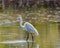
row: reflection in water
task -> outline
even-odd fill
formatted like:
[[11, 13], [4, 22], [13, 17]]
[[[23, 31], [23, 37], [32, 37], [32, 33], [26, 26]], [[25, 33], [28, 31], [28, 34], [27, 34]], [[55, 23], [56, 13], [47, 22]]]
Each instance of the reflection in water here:
[[34, 42], [30, 40], [26, 41], [27, 40], [15, 40], [13, 41], [8, 41], [0, 42], [0, 44], [3, 44], [4, 46], [4, 48], [9, 48], [7, 47], [12, 48], [39, 48], [39, 47], [38, 43], [36, 46], [35, 42]]
[[29, 44], [29, 42], [27, 42], [27, 48], [39, 48], [39, 47], [38, 43], [36, 46], [32, 41], [32, 44]]
[[39, 48], [39, 47], [38, 43], [35, 47], [35, 48]]

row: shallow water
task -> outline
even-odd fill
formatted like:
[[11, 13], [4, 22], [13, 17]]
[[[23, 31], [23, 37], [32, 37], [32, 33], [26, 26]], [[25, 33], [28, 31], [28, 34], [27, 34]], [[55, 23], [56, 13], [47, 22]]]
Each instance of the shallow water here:
[[[16, 16], [11, 16], [11, 18], [7, 16], [5, 16], [3, 17], [1, 16], [1, 18], [0, 18], [0, 48], [59, 48], [60, 47], [60, 40], [59, 40], [60, 38], [59, 38], [59, 29], [58, 28], [59, 27], [59, 23], [58, 22], [55, 22], [56, 19], [54, 17], [53, 18], [51, 18], [51, 15], [48, 16], [50, 18], [46, 18], [46, 14], [40, 14], [38, 13], [39, 15], [36, 14], [33, 14], [29, 16], [24, 16], [24, 15], [27, 15], [23, 13], [21, 14], [23, 15], [23, 19], [24, 21], [23, 22], [30, 22], [31, 24], [33, 24], [36, 29], [38, 30], [39, 35], [37, 36], [33, 34], [34, 35], [34, 42], [32, 41], [32, 38], [31, 35], [29, 34], [29, 40], [28, 41], [26, 41], [26, 38], [27, 36], [26, 36], [26, 31], [22, 30], [19, 25], [19, 22], [16, 20]], [[52, 19], [52, 20], [49, 20], [49, 19]], [[8, 22], [6, 22], [6, 19]], [[24, 15], [23, 14], [24, 14]]]
[[[0, 45], [2, 45], [0, 47], [3, 48], [39, 48], [39, 44], [35, 43], [35, 41], [30, 40], [32, 39], [25, 41], [27, 40], [11, 40], [12, 39], [10, 37], [12, 36], [9, 37], [9, 35], [8, 38], [10, 38], [10, 40], [8, 39], [5, 39], [5, 41], [3, 40], [4, 41], [0, 41]], [[7, 37], [7, 36], [3, 36], [6, 38], [7, 38]], [[23, 34], [23, 36], [24, 36], [24, 35]], [[22, 36], [22, 38], [23, 38], [23, 37]], [[21, 39], [21, 38], [20, 37], [20, 39]]]
[[[38, 36], [34, 35], [34, 41], [32, 41], [32, 38], [31, 35], [29, 34], [29, 40], [28, 41], [26, 41], [26, 38], [27, 36], [26, 36], [26, 31], [22, 30], [19, 26], [17, 27], [17, 26], [14, 27], [14, 26], [8, 26], [8, 27], [5, 26], [5, 27], [2, 26], [2, 27], [0, 28], [0, 48], [40, 48], [41, 47], [41, 48], [57, 48], [58, 45], [57, 41], [58, 42], [58, 33], [57, 32], [58, 32], [58, 29], [57, 26], [58, 24], [57, 23], [50, 23], [48, 29], [45, 23], [40, 24], [40, 27], [39, 26], [35, 28], [38, 28], [39, 34]], [[5, 29], [3, 30], [3, 28]], [[47, 30], [46, 29], [47, 28]], [[46, 32], [47, 31], [47, 32]]]

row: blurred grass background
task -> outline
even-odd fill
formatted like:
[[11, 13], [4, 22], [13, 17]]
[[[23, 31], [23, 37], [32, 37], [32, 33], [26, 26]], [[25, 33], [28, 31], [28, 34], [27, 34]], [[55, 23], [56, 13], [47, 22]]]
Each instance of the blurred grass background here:
[[[10, 20], [10, 22], [16, 21], [19, 14], [22, 15], [23, 19], [24, 22], [29, 22], [34, 25], [37, 30], [38, 30], [39, 33], [39, 36], [35, 36], [35, 40], [37, 44], [39, 44], [40, 48], [58, 48], [58, 43], [57, 42], [60, 42], [60, 41], [58, 41], [60, 39], [59, 37], [59, 24], [60, 24], [60, 22], [57, 21], [57, 22], [56, 21], [58, 19], [54, 18], [53, 16], [60, 15], [59, 13], [56, 14], [56, 12], [59, 12], [55, 9], [50, 10], [50, 9], [46, 9], [46, 8], [44, 8], [44, 6], [41, 6], [39, 9], [38, 7], [33, 7], [29, 9], [29, 8], [21, 8], [22, 9], [16, 10], [16, 9], [10, 9], [8, 8], [8, 9], [5, 9], [4, 10], [2, 9], [2, 10], [0, 10], [0, 14], [3, 14], [2, 16], [0, 15], [0, 23], [3, 23], [1, 21], [2, 21], [7, 19]], [[3, 24], [3, 25], [0, 25], [0, 43], [1, 41], [6, 41], [6, 40], [20, 40], [20, 39], [25, 39], [25, 37], [24, 36], [27, 36], [25, 35], [25, 31], [24, 31], [19, 27], [19, 22], [11, 23], [11, 24]], [[8, 48], [9, 47], [9, 45], [3, 45], [3, 44], [0, 44], [0, 48]], [[15, 48], [16, 46], [14, 46], [12, 45], [10, 46], [11, 48]], [[7, 16], [4, 16], [4, 14], [9, 14]], [[52, 16], [47, 18], [48, 15], [51, 15]], [[50, 21], [52, 19], [53, 21]], [[10, 17], [12, 17], [10, 18]], [[46, 19], [47, 18], [47, 19]], [[47, 19], [48, 19], [48, 20]], [[22, 35], [21, 35], [22, 34]], [[12, 46], [12, 47], [11, 46]]]

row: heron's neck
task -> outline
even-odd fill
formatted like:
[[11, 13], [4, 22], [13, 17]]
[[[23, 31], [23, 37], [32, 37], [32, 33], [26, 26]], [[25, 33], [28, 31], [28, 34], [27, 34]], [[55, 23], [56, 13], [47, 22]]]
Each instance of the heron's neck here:
[[25, 27], [22, 25], [23, 22], [21, 17], [20, 19], [20, 27], [23, 28]]

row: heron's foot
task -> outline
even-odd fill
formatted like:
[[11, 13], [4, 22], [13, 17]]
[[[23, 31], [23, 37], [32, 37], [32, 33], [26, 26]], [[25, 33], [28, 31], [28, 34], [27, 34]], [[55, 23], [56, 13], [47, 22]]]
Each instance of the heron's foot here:
[[28, 41], [28, 39], [25, 40]]
[[30, 41], [28, 40], [30, 39], [26, 40], [26, 41]]

